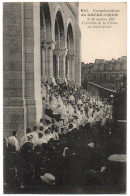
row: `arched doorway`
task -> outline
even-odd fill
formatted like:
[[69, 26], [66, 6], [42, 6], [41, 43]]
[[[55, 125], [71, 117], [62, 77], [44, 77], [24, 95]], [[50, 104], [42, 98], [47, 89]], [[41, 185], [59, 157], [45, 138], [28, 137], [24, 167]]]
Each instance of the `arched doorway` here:
[[41, 31], [42, 35], [44, 31], [44, 37], [47, 41], [51, 41], [52, 39], [51, 23], [50, 11], [48, 3], [41, 3], [40, 6], [40, 17]]
[[75, 76], [74, 69], [75, 61], [74, 56], [75, 58], [74, 53], [74, 40], [73, 31], [71, 23], [68, 24], [67, 35], [67, 49], [68, 51], [66, 61], [66, 77], [71, 80], [74, 80]]
[[54, 67], [55, 66], [55, 62], [53, 62], [54, 72], [55, 70], [56, 76], [56, 78], [59, 78], [64, 79], [65, 77], [65, 54], [66, 56], [65, 51], [66, 53], [65, 48], [65, 33], [64, 24], [61, 12], [58, 10], [56, 14], [55, 23], [55, 48], [54, 52], [56, 56], [55, 60], [56, 62], [56, 67]]
[[59, 46], [57, 47], [64, 48], [65, 46], [65, 38], [64, 25], [62, 15], [60, 11], [58, 11], [56, 15], [55, 24], [55, 35], [56, 47]]
[[52, 41], [52, 33], [51, 22], [50, 11], [48, 3], [40, 3], [40, 32], [41, 48], [41, 75], [42, 81], [45, 81], [47, 79], [51, 76], [53, 76], [53, 69], [51, 69], [51, 65], [50, 62], [53, 63], [53, 55], [51, 59], [50, 56], [49, 51], [48, 49], [50, 48], [50, 44]]

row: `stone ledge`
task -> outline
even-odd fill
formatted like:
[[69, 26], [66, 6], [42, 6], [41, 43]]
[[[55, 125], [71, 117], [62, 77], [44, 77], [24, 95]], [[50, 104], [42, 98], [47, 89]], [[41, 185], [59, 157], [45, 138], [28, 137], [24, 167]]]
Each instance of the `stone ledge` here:
[[7, 107], [16, 106], [23, 106], [23, 99], [20, 97], [8, 97], [7, 99], [7, 97], [3, 99], [3, 105]]
[[31, 105], [29, 106], [35, 105], [35, 100], [33, 99], [25, 99], [25, 105]]

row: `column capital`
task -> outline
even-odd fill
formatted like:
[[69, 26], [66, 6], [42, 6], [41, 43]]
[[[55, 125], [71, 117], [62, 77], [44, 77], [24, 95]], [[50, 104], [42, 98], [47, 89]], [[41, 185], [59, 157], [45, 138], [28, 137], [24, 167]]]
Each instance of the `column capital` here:
[[55, 48], [55, 46], [56, 42], [52, 40], [53, 41], [46, 41], [46, 48], [49, 50], [54, 50]]
[[72, 56], [70, 57], [76, 57], [76, 53], [72, 53], [68, 55]]
[[60, 56], [60, 49], [54, 49], [54, 53], [56, 56]]
[[60, 56], [66, 56], [67, 54], [68, 49], [64, 48], [60, 48]]
[[71, 54], [70, 56], [70, 53], [67, 53], [67, 58], [70, 58]]

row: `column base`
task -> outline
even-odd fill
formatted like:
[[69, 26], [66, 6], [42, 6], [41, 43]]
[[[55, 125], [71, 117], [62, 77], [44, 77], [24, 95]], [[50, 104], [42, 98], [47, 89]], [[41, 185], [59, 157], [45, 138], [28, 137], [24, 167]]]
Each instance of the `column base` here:
[[46, 82], [46, 77], [44, 76], [42, 76], [42, 82]]
[[68, 83], [67, 79], [65, 78], [61, 78], [59, 79], [60, 83]]
[[69, 82], [75, 82], [75, 80], [73, 79], [68, 79]]
[[52, 83], [55, 85], [56, 85], [55, 78], [53, 76], [50, 76], [46, 77], [46, 82], [47, 80], [49, 84]]
[[58, 77], [55, 78], [56, 84], [59, 84], [60, 82], [60, 78]]

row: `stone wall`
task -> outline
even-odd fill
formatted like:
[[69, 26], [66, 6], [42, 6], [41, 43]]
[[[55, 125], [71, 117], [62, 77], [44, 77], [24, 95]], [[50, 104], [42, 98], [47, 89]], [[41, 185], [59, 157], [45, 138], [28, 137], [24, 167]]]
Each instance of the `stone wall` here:
[[22, 78], [23, 80], [22, 71], [22, 35], [21, 14], [21, 3], [4, 3], [3, 6], [3, 43], [3, 73], [4, 83], [3, 81], [4, 87], [3, 96], [4, 108], [3, 113], [4, 111], [4, 135], [9, 135], [11, 129], [16, 129], [19, 131], [19, 135], [20, 137], [23, 132], [24, 128], [24, 115], [25, 111], [23, 105], [23, 93]]
[[[27, 127], [32, 128], [39, 120], [42, 115], [42, 110], [41, 91], [40, 93], [41, 85], [41, 80], [40, 57], [40, 18], [39, 14], [40, 4], [30, 3], [4, 3], [3, 16], [3, 51], [3, 55], [4, 94], [4, 106], [3, 110], [4, 114], [4, 135], [10, 135], [12, 129], [18, 129], [18, 138], [21, 138], [25, 131]], [[39, 32], [35, 31], [39, 28]]]

